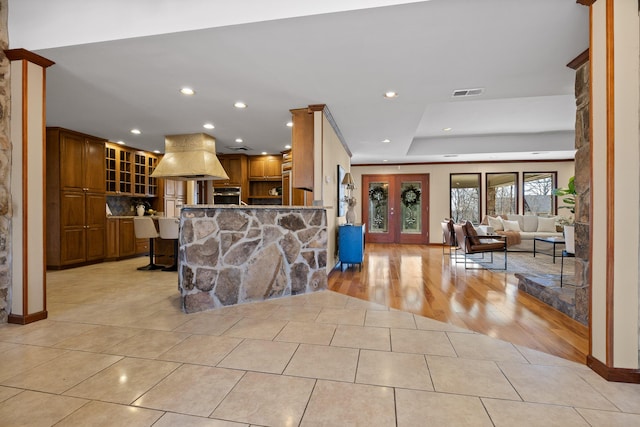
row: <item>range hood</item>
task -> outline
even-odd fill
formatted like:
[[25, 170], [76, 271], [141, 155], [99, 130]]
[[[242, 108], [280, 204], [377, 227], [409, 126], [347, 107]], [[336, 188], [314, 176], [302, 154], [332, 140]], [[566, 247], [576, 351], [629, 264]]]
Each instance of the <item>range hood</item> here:
[[221, 180], [230, 179], [216, 155], [215, 138], [205, 133], [192, 134], [170, 135], [165, 136], [165, 154], [160, 161], [151, 176], [155, 178], [167, 178], [177, 180]]

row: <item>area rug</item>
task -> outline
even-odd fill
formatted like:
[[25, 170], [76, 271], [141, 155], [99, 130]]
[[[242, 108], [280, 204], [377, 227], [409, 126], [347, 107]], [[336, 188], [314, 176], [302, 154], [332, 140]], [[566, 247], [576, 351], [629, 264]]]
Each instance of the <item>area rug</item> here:
[[[556, 262], [553, 264], [553, 258], [549, 255], [538, 253], [534, 257], [532, 252], [507, 252], [507, 271], [504, 270], [504, 253], [493, 253], [493, 262], [491, 262], [489, 253], [485, 254], [483, 259], [478, 255], [473, 255], [467, 259], [467, 266], [480, 267], [496, 272], [517, 273], [521, 273], [530, 275], [557, 276], [557, 280], [560, 281], [561, 263], [561, 257], [556, 255]], [[563, 283], [566, 278], [568, 283], [573, 283], [573, 279], [575, 263], [575, 258], [564, 257], [564, 272]], [[465, 263], [462, 255], [458, 254], [457, 264]]]

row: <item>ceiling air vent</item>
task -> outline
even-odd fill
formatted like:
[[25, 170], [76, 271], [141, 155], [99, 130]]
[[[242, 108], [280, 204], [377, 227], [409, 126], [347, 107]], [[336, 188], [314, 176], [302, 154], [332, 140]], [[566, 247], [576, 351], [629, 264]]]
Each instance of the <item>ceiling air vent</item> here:
[[252, 150], [249, 147], [240, 145], [235, 145], [237, 146], [226, 146], [227, 149], [238, 152], [244, 152]]
[[472, 89], [464, 89], [454, 90], [452, 96], [455, 97], [461, 97], [476, 96], [482, 94], [484, 90], [483, 88], [476, 88]]

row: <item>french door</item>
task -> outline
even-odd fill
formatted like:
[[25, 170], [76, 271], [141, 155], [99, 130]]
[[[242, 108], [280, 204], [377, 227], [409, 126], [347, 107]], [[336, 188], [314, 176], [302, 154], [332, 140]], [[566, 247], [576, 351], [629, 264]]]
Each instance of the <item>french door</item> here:
[[362, 175], [362, 219], [366, 226], [366, 238], [368, 242], [377, 243], [409, 243], [413, 244], [428, 243], [429, 174], [399, 174], [397, 175]]

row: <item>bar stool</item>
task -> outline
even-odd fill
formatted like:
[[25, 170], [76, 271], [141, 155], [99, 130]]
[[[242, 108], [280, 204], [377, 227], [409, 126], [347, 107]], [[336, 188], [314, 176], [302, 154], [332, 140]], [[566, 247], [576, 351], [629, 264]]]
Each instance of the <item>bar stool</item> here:
[[158, 218], [159, 230], [160, 238], [165, 239], [171, 239], [174, 241], [174, 245], [173, 264], [169, 266], [162, 269], [164, 271], [177, 271], [178, 246], [179, 228], [179, 218]]
[[144, 239], [148, 238], [150, 242], [150, 246], [149, 255], [150, 261], [148, 265], [138, 268], [138, 270], [157, 270], [163, 267], [154, 263], [155, 256], [154, 249], [154, 239], [160, 237], [153, 221], [150, 217], [134, 217], [134, 232], [137, 239]]

